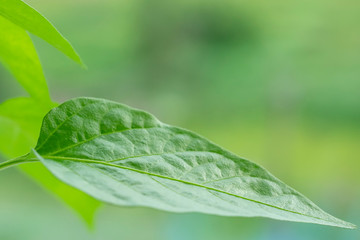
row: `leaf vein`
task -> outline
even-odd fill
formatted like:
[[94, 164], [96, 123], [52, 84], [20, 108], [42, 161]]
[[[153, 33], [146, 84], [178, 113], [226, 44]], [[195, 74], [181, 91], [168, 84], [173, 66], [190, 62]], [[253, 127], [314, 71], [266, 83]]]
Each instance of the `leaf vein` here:
[[53, 135], [56, 131], [60, 129], [60, 127], [64, 125], [64, 124], [72, 118], [80, 113], [85, 108], [92, 105], [97, 104], [95, 103], [90, 103], [92, 104], [87, 104], [83, 106], [77, 111], [71, 115], [67, 117], [54, 129], [42, 143], [38, 146], [36, 150], [39, 151], [47, 142]]
[[[119, 168], [148, 175], [166, 179], [191, 185], [221, 193], [231, 196], [239, 198], [252, 202], [284, 211], [316, 219], [321, 220], [325, 220], [325, 219], [294, 211], [283, 208], [259, 201], [231, 193], [214, 188], [199, 184], [169, 177], [165, 176], [140, 170], [127, 167], [113, 164], [105, 162], [86, 159], [70, 158], [70, 157], [66, 159], [69, 161], [75, 161], [79, 162], [96, 164], [105, 165], [111, 167]], [[45, 158], [54, 160], [65, 160], [63, 159], [59, 159], [55, 156], [42, 156]], [[334, 222], [332, 220], [326, 219], [326, 221]]]
[[77, 144], [70, 145], [66, 147], [50, 153], [46, 153], [49, 155], [52, 155], [57, 154], [69, 149], [73, 148], [77, 146], [91, 141], [97, 138], [104, 136], [113, 134], [126, 132], [132, 130], [145, 130], [149, 129], [162, 128], [158, 126], [157, 127], [141, 128], [134, 128], [117, 131], [106, 133], [101, 134], [93, 136], [93, 137], [86, 139], [80, 142], [75, 143]]

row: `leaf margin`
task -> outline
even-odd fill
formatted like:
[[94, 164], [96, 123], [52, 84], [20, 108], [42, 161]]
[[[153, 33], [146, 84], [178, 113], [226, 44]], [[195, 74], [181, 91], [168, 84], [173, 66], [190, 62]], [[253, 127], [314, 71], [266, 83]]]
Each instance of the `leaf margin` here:
[[[338, 227], [351, 228], [355, 228], [356, 226], [352, 224], [333, 217], [334, 218], [340, 222], [332, 222], [335, 224], [331, 224], [321, 223], [319, 224], [338, 226]], [[52, 170], [48, 167], [46, 163], [47, 159], [47, 156], [41, 156], [41, 154], [37, 153], [36, 150], [33, 150], [35, 155], [39, 160], [43, 162], [43, 163], [53, 174], [59, 178]], [[90, 98], [76, 98], [68, 101], [66, 102], [73, 101], [79, 99], [89, 99], [103, 101], [107, 102], [111, 102], [127, 108], [137, 110], [137, 109], [132, 108], [125, 105], [121, 104], [111, 101], [102, 99]], [[174, 127], [181, 130], [182, 131], [186, 131], [197, 136], [198, 137], [203, 138], [203, 137], [197, 134], [185, 129]], [[230, 153], [237, 157], [238, 156], [234, 154], [215, 144], [218, 147], [225, 151]], [[68, 182], [67, 182], [60, 178], [60, 180], [61, 180], [74, 187], [77, 188], [77, 187]], [[330, 222], [330, 220], [328, 219], [324, 219], [318, 218], [318, 219]], [[143, 112], [152, 116], [154, 116], [144, 111], [140, 110], [138, 111]], [[307, 215], [305, 215], [300, 213], [294, 212], [291, 213], [295, 213], [306, 216]], [[307, 199], [307, 198], [300, 194], [300, 195], [306, 199], [311, 202], [311, 201]], [[205, 140], [210, 142], [213, 144], [215, 143], [213, 143], [205, 138], [204, 137]], [[161, 124], [172, 127], [171, 126], [163, 123]], [[70, 159], [66, 158], [63, 160], [72, 160]], [[307, 216], [308, 217], [317, 218], [312, 216], [311, 216]], [[39, 144], [40, 142], [40, 137], [38, 143]], [[263, 169], [262, 167], [256, 164], [258, 166]], [[50, 159], [54, 161], [56, 160], [54, 159]], [[274, 206], [269, 205], [273, 208]], [[292, 189], [292, 188], [286, 185], [288, 187]], [[327, 214], [328, 215], [332, 217], [331, 215]], [[51, 110], [50, 112], [47, 114], [50, 114]], [[284, 210], [286, 209], [282, 209], [280, 210]], [[251, 163], [253, 162], [248, 161]], [[96, 199], [96, 196], [92, 196], [95, 197]], [[105, 200], [100, 199], [103, 201]], [[45, 117], [44, 120], [45, 122]], [[52, 157], [51, 155], [50, 158]]]

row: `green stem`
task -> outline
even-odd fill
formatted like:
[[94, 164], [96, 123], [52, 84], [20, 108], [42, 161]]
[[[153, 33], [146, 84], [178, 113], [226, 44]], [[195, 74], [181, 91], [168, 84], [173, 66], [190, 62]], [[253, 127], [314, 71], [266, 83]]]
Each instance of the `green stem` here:
[[22, 156], [18, 158], [17, 158], [4, 162], [0, 163], [0, 170], [2, 170], [9, 167], [24, 163], [35, 162], [39, 160], [33, 159], [27, 159], [26, 156]]

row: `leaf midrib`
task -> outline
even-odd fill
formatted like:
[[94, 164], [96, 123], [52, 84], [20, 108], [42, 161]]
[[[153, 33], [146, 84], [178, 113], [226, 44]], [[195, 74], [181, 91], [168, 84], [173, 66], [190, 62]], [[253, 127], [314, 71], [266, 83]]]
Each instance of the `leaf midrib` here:
[[327, 222], [330, 222], [338, 225], [340, 224], [334, 221], [313, 216], [290, 210], [279, 207], [266, 203], [252, 199], [241, 196], [224, 191], [214, 188], [195, 183], [182, 180], [161, 175], [140, 170], [123, 166], [113, 164], [106, 162], [87, 159], [77, 158], [66, 157], [54, 156], [41, 156], [46, 159], [57, 160], [65, 160], [79, 162], [88, 163], [99, 164], [112, 167], [119, 168], [139, 173], [166, 179], [173, 181], [180, 182], [185, 184], [192, 185], [198, 187], [203, 188], [228, 195], [246, 200], [252, 202], [256, 203], [288, 212], [300, 215]]

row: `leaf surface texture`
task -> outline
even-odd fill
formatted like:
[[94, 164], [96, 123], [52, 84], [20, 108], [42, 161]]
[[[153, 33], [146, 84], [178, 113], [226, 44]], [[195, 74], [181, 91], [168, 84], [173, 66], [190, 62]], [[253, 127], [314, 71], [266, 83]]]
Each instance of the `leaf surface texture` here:
[[305, 197], [270, 174], [267, 170], [220, 147], [208, 140], [190, 131], [162, 123], [151, 114], [106, 100], [87, 98], [78, 98], [67, 102], [50, 111], [44, 120], [39, 140], [34, 153], [55, 176], [69, 184], [104, 202], [122, 206], [145, 206], [173, 212], [197, 212], [227, 216], [266, 217], [283, 220], [315, 223], [350, 228], [355, 227], [326, 213]]

